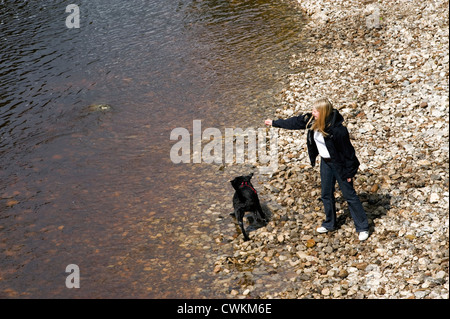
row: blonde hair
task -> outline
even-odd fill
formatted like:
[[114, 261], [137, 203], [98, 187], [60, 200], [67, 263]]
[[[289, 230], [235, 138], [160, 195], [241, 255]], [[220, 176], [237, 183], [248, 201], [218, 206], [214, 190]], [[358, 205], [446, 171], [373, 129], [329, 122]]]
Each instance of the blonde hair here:
[[[313, 122], [311, 127], [309, 128], [312, 130], [316, 130], [323, 134], [323, 136], [327, 136], [328, 135], [325, 131], [326, 120], [332, 112], [333, 111], [333, 107], [330, 101], [326, 98], [321, 98], [314, 102], [313, 107], [315, 109], [319, 112], [319, 115], [318, 119]], [[310, 119], [307, 125], [308, 127], [310, 123], [314, 118], [312, 115]]]

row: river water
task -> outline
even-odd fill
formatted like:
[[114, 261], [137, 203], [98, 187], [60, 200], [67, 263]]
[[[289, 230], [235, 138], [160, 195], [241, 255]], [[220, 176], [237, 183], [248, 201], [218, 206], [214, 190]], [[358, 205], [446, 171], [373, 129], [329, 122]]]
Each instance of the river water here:
[[[231, 200], [230, 177], [215, 164], [174, 164], [168, 155], [175, 142], [169, 139], [171, 131], [178, 126], [192, 131], [193, 120], [202, 120], [202, 127], [216, 128], [262, 126], [263, 117], [272, 115], [288, 72], [290, 55], [301, 49], [299, 38], [303, 22], [302, 17], [293, 7], [280, 1], [258, 0], [150, 0], [110, 0], [72, 1], [80, 7], [80, 28], [66, 28], [66, 1], [12, 1], [0, 0], [0, 298], [215, 298], [214, 292], [208, 289], [211, 275], [193, 276], [205, 263], [205, 253], [181, 244], [180, 238], [186, 239], [202, 219], [202, 210], [218, 200]], [[80, 272], [80, 289], [67, 289], [68, 264], [76, 264]], [[99, 110], [89, 106], [106, 103], [111, 108]]]

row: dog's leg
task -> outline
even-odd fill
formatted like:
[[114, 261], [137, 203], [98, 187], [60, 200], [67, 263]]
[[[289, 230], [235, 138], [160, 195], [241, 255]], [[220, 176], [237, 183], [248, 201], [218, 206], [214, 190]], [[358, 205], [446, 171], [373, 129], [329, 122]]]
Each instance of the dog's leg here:
[[245, 213], [246, 212], [242, 209], [239, 209], [235, 211], [235, 215], [237, 219], [239, 225], [241, 229], [242, 233], [244, 237], [244, 240], [247, 241], [250, 239], [245, 230], [245, 229], [244, 225], [243, 220]]
[[257, 207], [257, 211], [264, 224], [268, 223], [268, 219], [263, 210], [258, 200]]

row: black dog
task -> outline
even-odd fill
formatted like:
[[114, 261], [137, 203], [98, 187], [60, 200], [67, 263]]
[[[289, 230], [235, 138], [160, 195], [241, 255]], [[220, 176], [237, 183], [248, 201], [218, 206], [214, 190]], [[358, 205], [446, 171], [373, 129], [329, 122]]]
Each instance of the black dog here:
[[239, 176], [230, 181], [235, 191], [233, 198], [234, 214], [242, 231], [245, 241], [250, 240], [245, 230], [243, 222], [243, 218], [246, 212], [257, 212], [264, 223], [266, 223], [267, 219], [265, 214], [262, 209], [260, 203], [257, 193], [250, 181], [254, 173], [249, 174], [251, 175], [243, 176]]

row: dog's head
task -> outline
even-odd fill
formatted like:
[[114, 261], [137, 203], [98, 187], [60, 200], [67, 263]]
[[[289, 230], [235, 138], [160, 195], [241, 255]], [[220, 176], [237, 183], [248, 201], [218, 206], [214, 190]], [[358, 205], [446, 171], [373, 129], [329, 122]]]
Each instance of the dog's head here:
[[231, 181], [230, 182], [234, 189], [237, 190], [238, 190], [241, 185], [245, 182], [250, 183], [250, 181], [253, 175], [253, 173], [250, 174], [245, 176], [239, 176], [235, 178]]

